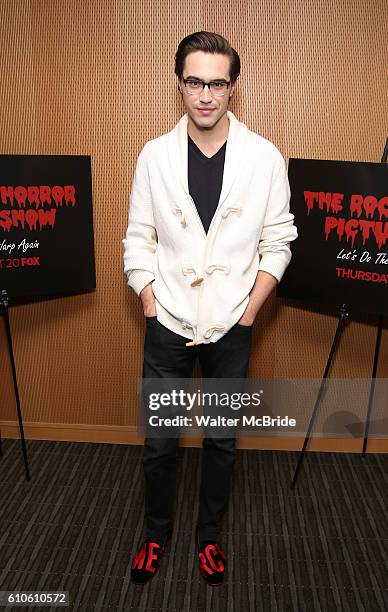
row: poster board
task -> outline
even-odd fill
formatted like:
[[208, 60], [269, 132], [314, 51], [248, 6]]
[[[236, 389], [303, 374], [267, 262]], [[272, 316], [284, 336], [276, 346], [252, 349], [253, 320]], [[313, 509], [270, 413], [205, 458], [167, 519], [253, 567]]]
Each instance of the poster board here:
[[277, 291], [277, 296], [311, 302], [330, 304], [340, 307], [343, 303], [355, 310], [376, 313], [388, 313], [388, 165], [381, 163], [352, 162], [298, 159], [289, 159], [289, 177], [291, 192], [290, 210], [295, 215], [295, 223], [298, 229], [298, 238], [291, 244], [292, 258]]
[[6, 289], [9, 297], [50, 296], [89, 291], [96, 287], [93, 226], [91, 168], [91, 156], [21, 155], [0, 155], [0, 289]]

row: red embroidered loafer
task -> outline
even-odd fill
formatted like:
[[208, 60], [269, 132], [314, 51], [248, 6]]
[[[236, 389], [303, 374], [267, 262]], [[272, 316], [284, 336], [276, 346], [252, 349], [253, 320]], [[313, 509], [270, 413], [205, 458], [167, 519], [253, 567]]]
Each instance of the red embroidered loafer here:
[[155, 576], [160, 566], [161, 558], [168, 550], [170, 548], [172, 533], [170, 532], [167, 536], [163, 544], [159, 544], [159, 542], [149, 539], [145, 540], [134, 556], [131, 568], [131, 581], [136, 584], [143, 585]]
[[199, 568], [201, 576], [209, 586], [218, 586], [222, 584], [225, 576], [227, 561], [227, 555], [223, 548], [214, 540], [198, 541], [198, 531], [196, 536], [197, 544], [197, 549], [199, 561]]

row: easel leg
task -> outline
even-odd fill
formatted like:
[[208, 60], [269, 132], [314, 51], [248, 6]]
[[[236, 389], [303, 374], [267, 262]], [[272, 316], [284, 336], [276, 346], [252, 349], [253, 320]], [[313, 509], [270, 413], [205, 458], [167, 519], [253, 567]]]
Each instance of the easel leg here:
[[338, 323], [336, 332], [326, 366], [323, 376], [318, 394], [308, 428], [302, 449], [300, 453], [291, 485], [291, 489], [294, 489], [296, 482], [298, 473], [301, 467], [305, 453], [310, 437], [321, 400], [328, 375], [331, 365], [337, 346], [339, 340], [349, 315], [348, 308], [344, 303], [340, 310], [340, 317]]
[[371, 412], [374, 399], [375, 388], [375, 384], [378, 362], [381, 340], [383, 319], [383, 315], [380, 313], [379, 318], [374, 357], [374, 361], [373, 365], [371, 386], [368, 405], [368, 409], [365, 427], [362, 454], [362, 458], [365, 457], [368, 438], [370, 419]]
[[21, 441], [23, 455], [26, 475], [26, 480], [29, 481], [30, 477], [27, 454], [26, 441], [25, 441], [22, 417], [21, 412], [17, 380], [16, 369], [13, 350], [12, 340], [8, 310], [8, 301], [7, 292], [3, 289], [1, 297], [1, 304], [3, 308], [4, 316], [6, 325], [7, 337], [12, 370], [13, 380], [17, 411]]

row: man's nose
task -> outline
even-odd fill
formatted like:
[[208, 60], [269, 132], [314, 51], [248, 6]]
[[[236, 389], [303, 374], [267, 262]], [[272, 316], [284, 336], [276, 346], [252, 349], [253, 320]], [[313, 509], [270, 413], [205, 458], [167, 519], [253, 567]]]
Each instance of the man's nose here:
[[210, 90], [209, 85], [204, 85], [204, 87], [201, 93], [200, 97], [200, 101], [203, 102], [211, 102], [212, 100], [212, 96]]

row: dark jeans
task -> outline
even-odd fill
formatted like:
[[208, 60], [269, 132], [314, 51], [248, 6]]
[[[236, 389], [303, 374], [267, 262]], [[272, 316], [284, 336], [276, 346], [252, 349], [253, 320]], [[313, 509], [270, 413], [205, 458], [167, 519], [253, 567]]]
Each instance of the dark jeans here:
[[[157, 321], [157, 317], [150, 317], [146, 319], [147, 328], [144, 349], [143, 378], [191, 378], [195, 361], [198, 356], [204, 378], [246, 378], [251, 344], [251, 328], [237, 324], [217, 342], [186, 347], [187, 339], [169, 330]], [[145, 480], [145, 517], [146, 537], [162, 542], [172, 524], [176, 485], [176, 463], [178, 438], [158, 438], [146, 436], [144, 446], [143, 461]], [[217, 539], [219, 521], [227, 506], [229, 498], [232, 473], [236, 454], [235, 437], [225, 439], [204, 437], [199, 505], [198, 524], [200, 540]]]

